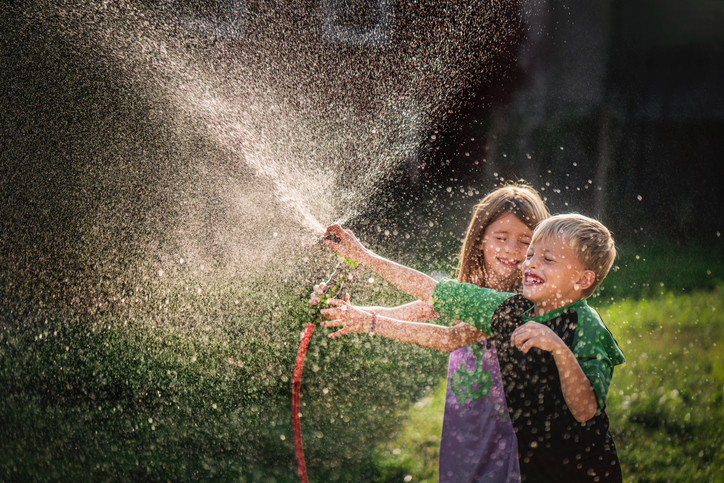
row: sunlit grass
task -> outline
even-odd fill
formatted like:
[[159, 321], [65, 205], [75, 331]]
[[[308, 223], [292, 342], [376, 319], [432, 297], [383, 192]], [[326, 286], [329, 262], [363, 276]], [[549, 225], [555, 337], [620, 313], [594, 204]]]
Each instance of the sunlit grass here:
[[[307, 287], [255, 285], [245, 280], [191, 278], [183, 281], [131, 283], [103, 303], [85, 304], [75, 313], [72, 300], [64, 310], [54, 310], [47, 299], [22, 299], [16, 286], [3, 284], [0, 301], [0, 481], [99, 481], [123, 479], [149, 481], [297, 481], [290, 417], [292, 369], [301, 331], [308, 318]], [[607, 406], [627, 481], [722, 481], [724, 462], [723, 356], [724, 304], [719, 284], [722, 277], [721, 262], [709, 262], [709, 251], [668, 260], [672, 247], [661, 257], [646, 252], [622, 254], [625, 270], [645, 267], [657, 284], [633, 284], [640, 279], [622, 270], [607, 280], [611, 286], [593, 301], [626, 353], [627, 363], [616, 369]], [[302, 390], [302, 427], [310, 481], [437, 481], [437, 459], [442, 420], [447, 355], [374, 337], [354, 336], [327, 341], [328, 328], [316, 331], [306, 359]], [[368, 283], [368, 269], [362, 269], [357, 285], [350, 288], [356, 303], [392, 305], [408, 300], [383, 282]], [[632, 288], [627, 298], [622, 287]]]

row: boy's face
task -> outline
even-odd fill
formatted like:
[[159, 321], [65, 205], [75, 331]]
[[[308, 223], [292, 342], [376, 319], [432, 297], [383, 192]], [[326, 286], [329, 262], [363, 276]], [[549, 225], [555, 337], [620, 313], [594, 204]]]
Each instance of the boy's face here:
[[523, 275], [523, 295], [535, 304], [535, 315], [541, 315], [545, 313], [570, 304], [582, 299], [582, 291], [589, 287], [595, 280], [595, 275], [593, 271], [585, 269], [576, 257], [573, 248], [564, 240], [559, 237], [555, 237], [545, 240], [538, 240], [529, 246], [526, 254], [526, 258], [522, 265]]

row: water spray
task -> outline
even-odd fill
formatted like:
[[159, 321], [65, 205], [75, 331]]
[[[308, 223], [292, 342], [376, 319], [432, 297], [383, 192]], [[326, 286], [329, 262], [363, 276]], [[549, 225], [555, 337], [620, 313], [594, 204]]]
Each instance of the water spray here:
[[[329, 299], [343, 297], [344, 284], [352, 278], [351, 271], [359, 264], [338, 255], [341, 259], [325, 283], [324, 291], [319, 296], [321, 301], [311, 309], [309, 314], [312, 319], [306, 326], [302, 336], [296, 359], [293, 375], [292, 398], [292, 420], [294, 444], [299, 475], [301, 483], [308, 483], [305, 460], [304, 458], [300, 418], [300, 390], [304, 361], [307, 349], [316, 324], [322, 319], [321, 310], [329, 306]], [[333, 234], [323, 238], [339, 241]]]

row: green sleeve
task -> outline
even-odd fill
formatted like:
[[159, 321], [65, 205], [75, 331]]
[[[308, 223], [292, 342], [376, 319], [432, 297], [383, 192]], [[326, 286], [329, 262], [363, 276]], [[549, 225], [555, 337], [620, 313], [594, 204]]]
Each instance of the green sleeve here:
[[571, 349], [583, 371], [591, 383], [596, 394], [598, 405], [598, 411], [602, 410], [605, 404], [608, 390], [612, 378], [614, 366], [625, 362], [623, 354], [617, 345], [613, 337], [596, 312], [587, 305], [575, 308], [578, 315], [578, 325]]
[[493, 314], [501, 303], [513, 295], [512, 294], [479, 287], [473, 284], [463, 283], [448, 279], [444, 279], [438, 283], [433, 294], [432, 300], [435, 311], [438, 313], [466, 323], [477, 328], [486, 334], [490, 336], [490, 322]]

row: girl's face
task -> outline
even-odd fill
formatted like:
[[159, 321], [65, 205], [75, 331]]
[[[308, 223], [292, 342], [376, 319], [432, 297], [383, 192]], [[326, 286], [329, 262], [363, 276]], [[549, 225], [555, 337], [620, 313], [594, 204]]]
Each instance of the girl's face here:
[[484, 259], [486, 274], [486, 284], [491, 288], [499, 290], [505, 288], [501, 285], [508, 280], [515, 272], [520, 270], [522, 263], [531, 240], [532, 232], [519, 218], [512, 213], [508, 213], [498, 218], [485, 229], [480, 247]]

